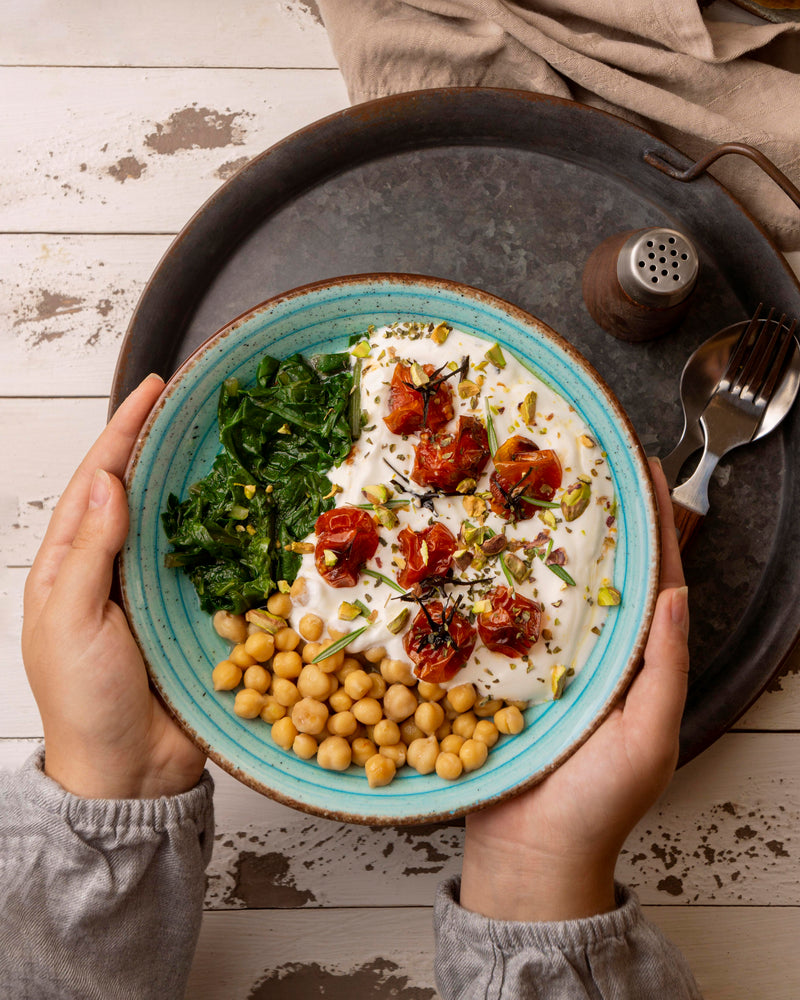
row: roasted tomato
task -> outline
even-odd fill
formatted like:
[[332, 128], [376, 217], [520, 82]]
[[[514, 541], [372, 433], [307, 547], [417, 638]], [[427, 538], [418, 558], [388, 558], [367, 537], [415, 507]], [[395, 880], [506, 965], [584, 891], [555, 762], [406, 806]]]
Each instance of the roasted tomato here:
[[[443, 427], [454, 415], [452, 400], [452, 391], [447, 383], [441, 382], [433, 391], [415, 387], [411, 377], [410, 367], [398, 362], [395, 368], [390, 386], [389, 414], [383, 418], [389, 429], [395, 433], [405, 435], [418, 432], [424, 428], [435, 431]], [[422, 366], [429, 378], [436, 371], [432, 365], [428, 364]]]
[[453, 492], [464, 479], [477, 479], [487, 462], [490, 454], [486, 429], [481, 420], [471, 416], [460, 416], [455, 434], [444, 431], [434, 435], [424, 430], [415, 450], [415, 458], [411, 479], [419, 485], [433, 487], [444, 492]]
[[450, 566], [452, 556], [457, 547], [457, 539], [447, 527], [439, 522], [418, 532], [405, 527], [398, 533], [398, 541], [400, 548], [400, 554], [405, 560], [405, 567], [397, 574], [397, 581], [402, 587], [407, 588], [427, 577], [445, 574]]
[[524, 497], [551, 502], [562, 482], [562, 469], [556, 453], [549, 449], [540, 450], [534, 441], [521, 436], [513, 436], [500, 446], [494, 456], [495, 471], [490, 477], [491, 505], [494, 512], [508, 519], [518, 521], [530, 518], [538, 511], [536, 505], [525, 502]]
[[315, 524], [317, 539], [315, 550], [315, 565], [321, 577], [332, 587], [348, 587], [356, 585], [361, 568], [367, 560], [373, 556], [378, 546], [379, 536], [373, 520], [366, 511], [356, 508], [335, 508], [320, 515]]
[[508, 588], [500, 586], [493, 589], [484, 598], [491, 603], [491, 611], [479, 612], [476, 623], [479, 635], [486, 648], [513, 658], [527, 653], [539, 637], [541, 620], [541, 605], [521, 595], [511, 592]]
[[425, 605], [416, 616], [404, 638], [404, 649], [416, 666], [415, 673], [418, 678], [433, 683], [441, 683], [451, 679], [469, 660], [476, 642], [476, 632], [467, 619], [461, 615], [455, 606], [450, 606], [446, 611], [440, 601], [434, 601]]

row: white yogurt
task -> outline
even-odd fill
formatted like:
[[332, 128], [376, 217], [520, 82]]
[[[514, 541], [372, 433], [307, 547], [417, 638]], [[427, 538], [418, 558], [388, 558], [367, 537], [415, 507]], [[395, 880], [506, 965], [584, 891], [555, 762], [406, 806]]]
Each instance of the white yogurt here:
[[[485, 648], [479, 637], [471, 659], [446, 686], [471, 682], [483, 695], [537, 703], [552, 699], [551, 680], [553, 667], [564, 666], [570, 677], [580, 672], [601, 629], [608, 609], [597, 604], [598, 587], [612, 582], [616, 530], [612, 481], [605, 457], [575, 409], [504, 350], [506, 365], [500, 370], [484, 357], [492, 344], [453, 329], [442, 346], [413, 324], [400, 324], [370, 332], [370, 356], [362, 360], [361, 402], [368, 421], [345, 464], [329, 471], [329, 477], [342, 491], [336, 498], [337, 507], [367, 502], [361, 491], [365, 485], [389, 484], [396, 470], [410, 480], [417, 434], [405, 438], [390, 431], [382, 419], [389, 411], [389, 386], [397, 360], [435, 366], [470, 358], [469, 380], [485, 377], [475, 409], [456, 392], [459, 375], [450, 380], [455, 416], [446, 429], [455, 428], [459, 414], [477, 416], [484, 420], [488, 403], [498, 443], [516, 434], [533, 439], [540, 448], [555, 450], [563, 469], [562, 490], [583, 475], [591, 479], [591, 500], [585, 512], [569, 524], [555, 507], [556, 526], [548, 528], [539, 516], [514, 524], [489, 511], [484, 524], [513, 541], [533, 540], [541, 531], [549, 530], [554, 549], [563, 548], [567, 556], [564, 568], [577, 584], [567, 585], [538, 558], [533, 560], [531, 577], [516, 585], [517, 592], [542, 604], [541, 636], [526, 656], [513, 659]], [[317, 574], [313, 553], [306, 553], [299, 574], [307, 583], [304, 602], [293, 607], [292, 624], [296, 628], [302, 615], [312, 610], [331, 626], [350, 632], [366, 624], [363, 616], [347, 622], [337, 620], [340, 604], [358, 599], [378, 614], [376, 621], [348, 647], [355, 652], [382, 645], [390, 658], [407, 660], [402, 634], [394, 635], [386, 626], [407, 606], [415, 618], [418, 607], [398, 600], [398, 591], [363, 573], [356, 588], [332, 588]], [[398, 533], [404, 526], [418, 531], [439, 520], [456, 536], [467, 515], [462, 497], [437, 497], [433, 502], [435, 514], [420, 505], [394, 511], [400, 520], [395, 529], [378, 528], [382, 544], [365, 566], [395, 580], [399, 567], [391, 560]], [[455, 571], [458, 579], [492, 578], [482, 589], [509, 585], [497, 557], [478, 570]], [[535, 425], [529, 426], [521, 419], [518, 406], [532, 390], [537, 394]], [[488, 491], [493, 465], [490, 459], [478, 481], [477, 493]], [[427, 489], [410, 482], [410, 489], [423, 494]], [[410, 340], [408, 332], [422, 334]]]

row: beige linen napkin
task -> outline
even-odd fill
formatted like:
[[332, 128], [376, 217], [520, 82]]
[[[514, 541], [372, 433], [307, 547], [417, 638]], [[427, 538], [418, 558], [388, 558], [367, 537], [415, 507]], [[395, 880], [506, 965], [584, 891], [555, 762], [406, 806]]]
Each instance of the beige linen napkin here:
[[[525, 3], [478, 0], [319, 0], [320, 9], [353, 103], [385, 95], [432, 87], [467, 86], [520, 88], [576, 100], [619, 115], [646, 128], [695, 159], [722, 142], [741, 141], [758, 147], [800, 187], [800, 24], [750, 24], [706, 19], [696, 0], [531, 0]], [[711, 171], [733, 192], [785, 250], [800, 250], [800, 209], [753, 164], [737, 155], [718, 160]]]

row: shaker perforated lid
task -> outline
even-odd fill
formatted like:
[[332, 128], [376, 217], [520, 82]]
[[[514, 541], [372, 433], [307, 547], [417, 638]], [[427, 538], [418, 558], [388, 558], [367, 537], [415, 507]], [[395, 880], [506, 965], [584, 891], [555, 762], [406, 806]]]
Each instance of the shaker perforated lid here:
[[634, 301], [642, 305], [663, 308], [675, 305], [687, 297], [695, 286], [698, 270], [698, 256], [695, 248], [687, 236], [675, 230], [657, 227], [634, 233], [625, 243], [619, 253], [617, 261], [617, 277], [622, 288]]

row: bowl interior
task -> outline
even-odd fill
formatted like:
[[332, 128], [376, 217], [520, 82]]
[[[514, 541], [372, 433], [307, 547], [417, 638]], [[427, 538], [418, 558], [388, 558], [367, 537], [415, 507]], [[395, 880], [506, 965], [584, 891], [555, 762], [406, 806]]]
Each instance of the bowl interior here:
[[[639, 663], [657, 592], [660, 555], [656, 504], [645, 458], [627, 418], [608, 388], [574, 349], [540, 321], [488, 294], [445, 281], [414, 276], [374, 275], [345, 278], [305, 287], [258, 306], [217, 333], [177, 371], [150, 416], [127, 472], [132, 524], [119, 563], [125, 608], [156, 688], [181, 724], [221, 767], [258, 790], [297, 808], [347, 821], [370, 823], [420, 823], [449, 819], [506, 796], [546, 775], [587, 738], [623, 691]], [[523, 733], [502, 737], [482, 768], [450, 783], [403, 767], [385, 788], [370, 789], [361, 767], [332, 773], [273, 744], [268, 724], [238, 718], [232, 711], [233, 693], [214, 692], [209, 679], [214, 664], [227, 655], [228, 644], [217, 635], [184, 574], [163, 567], [169, 546], [159, 519], [170, 492], [184, 498], [190, 485], [205, 475], [219, 449], [216, 414], [219, 386], [231, 374], [250, 384], [260, 357], [345, 349], [349, 335], [402, 319], [451, 323], [464, 331], [501, 344], [574, 405], [606, 453], [618, 504], [618, 536], [613, 584], [623, 593], [623, 603], [611, 612], [586, 664], [558, 702], [528, 708]]]

